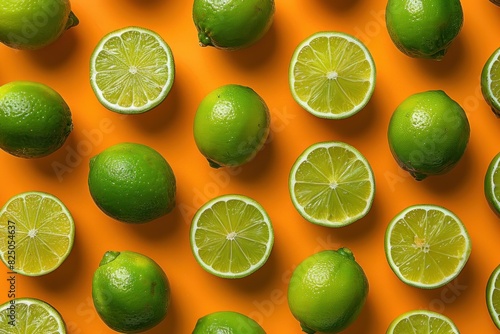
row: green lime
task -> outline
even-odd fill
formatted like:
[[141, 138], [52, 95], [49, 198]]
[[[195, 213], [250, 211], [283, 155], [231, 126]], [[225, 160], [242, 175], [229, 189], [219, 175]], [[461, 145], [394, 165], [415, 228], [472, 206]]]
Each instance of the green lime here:
[[500, 117], [500, 48], [498, 48], [489, 58], [485, 64], [482, 71], [481, 76], [481, 88], [484, 98], [493, 111], [497, 117]]
[[270, 116], [268, 108], [264, 100], [251, 88], [239, 85], [231, 84], [217, 88], [206, 95], [199, 105], [194, 120], [194, 139], [199, 150], [208, 160], [212, 167], [217, 168], [226, 166], [231, 167], [239, 166], [253, 159], [265, 144], [270, 130]]
[[392, 40], [398, 49], [405, 54], [411, 57], [439, 60], [443, 58], [454, 39], [458, 36], [463, 24], [463, 12], [460, 0], [389, 0], [386, 9], [386, 23], [389, 34]]
[[391, 268], [400, 280], [409, 285], [425, 289], [437, 288], [447, 284], [457, 277], [467, 263], [471, 250], [471, 241], [465, 226], [455, 214], [445, 208], [434, 205], [415, 205], [405, 209], [394, 217], [387, 227], [385, 237], [385, 252], [387, 260]]
[[15, 298], [0, 305], [0, 333], [4, 334], [21, 333], [40, 333], [63, 334], [67, 333], [66, 327], [63, 319], [60, 313], [51, 305], [41, 300], [33, 298]]
[[145, 255], [129, 251], [108, 251], [104, 255], [93, 276], [92, 285], [92, 296], [95, 309], [103, 321], [113, 330], [123, 333], [136, 333], [145, 331], [158, 325], [166, 316], [170, 303], [170, 286], [167, 276], [160, 266], [153, 260]]
[[10, 271], [29, 276], [38, 276], [47, 274], [57, 269], [69, 255], [73, 246], [75, 231], [74, 221], [66, 206], [57, 198], [51, 194], [40, 192], [25, 192], [14, 196], [0, 209], [0, 257]]
[[494, 269], [489, 278], [487, 283], [486, 292], [486, 300], [488, 311], [490, 315], [492, 320], [497, 328], [500, 329], [500, 277], [499, 279], [500, 273], [500, 265]]
[[66, 103], [60, 95], [50, 87], [40, 83], [25, 81], [14, 81], [0, 87], [0, 148], [13, 155], [24, 158], [37, 158], [49, 155], [59, 149], [65, 142], [73, 128], [71, 111]]
[[365, 107], [374, 92], [376, 77], [376, 70], [374, 61], [369, 51], [361, 41], [350, 35], [340, 32], [320, 32], [312, 35], [298, 45], [292, 57], [289, 70], [289, 83], [292, 95], [297, 103], [310, 113], [318, 117], [332, 119], [339, 119], [346, 118], [355, 114]]
[[175, 207], [176, 182], [174, 174], [170, 166], [160, 153], [148, 146], [135, 143], [119, 143], [108, 148], [91, 158], [88, 180], [89, 189], [92, 197], [98, 207], [109, 216], [117, 220], [128, 223], [146, 223], [169, 213]]
[[498, 6], [500, 6], [500, 0], [490, 0], [492, 3]]
[[489, 165], [485, 176], [484, 183], [484, 188], [485, 196], [489, 205], [496, 214], [500, 216], [500, 170], [499, 166], [500, 162], [500, 153], [498, 153], [492, 160]]
[[291, 276], [288, 289], [288, 303], [293, 316], [299, 321], [303, 331], [309, 334], [317, 332], [328, 333], [339, 333], [351, 325], [357, 318], [363, 307], [368, 294], [369, 287], [368, 282], [363, 270], [356, 261], [351, 251], [347, 247], [338, 249], [322, 251], [309, 256], [298, 265]]
[[192, 14], [194, 23], [198, 32], [198, 38], [201, 46], [213, 46], [220, 49], [231, 50], [240, 49], [251, 45], [261, 39], [269, 29], [273, 21], [273, 17], [275, 10], [275, 4], [274, 0], [227, 0], [223, 1], [215, 0], [194, 0]]
[[430, 175], [439, 175], [449, 172], [459, 161], [465, 152], [470, 136], [470, 127], [467, 116], [462, 107], [442, 91], [427, 91], [412, 95], [403, 101], [394, 112], [390, 120], [388, 131], [388, 139], [391, 152], [398, 164], [407, 171], [417, 180], [422, 180]]
[[247, 316], [237, 312], [229, 311], [219, 311], [206, 315], [198, 320], [192, 334], [265, 334], [265, 332], [261, 326], [255, 321]]
[[425, 310], [414, 310], [405, 313], [394, 319], [387, 330], [386, 334], [407, 334], [411, 333], [426, 334], [459, 334], [459, 331], [451, 319], [439, 313]]
[[37, 49], [42, 48], [54, 42], [68, 29], [77, 25], [79, 22], [77, 18], [71, 10], [71, 5], [69, 0], [2, 0], [0, 11], [0, 42], [10, 47], [18, 49]]
[[160, 35], [153, 31], [138, 27], [126, 27], [109, 33], [102, 38], [94, 50], [90, 62], [90, 83], [95, 94], [100, 103], [108, 109], [115, 112], [125, 114], [137, 114], [147, 112], [161, 103], [169, 93], [173, 85], [175, 74], [174, 58], [170, 48]]
[[191, 248], [196, 259], [207, 272], [220, 277], [229, 278], [240, 278], [250, 275], [264, 265], [270, 255], [274, 241], [274, 234], [270, 219], [263, 207], [253, 199], [240, 195], [223, 195], [209, 201], [198, 210], [193, 218], [190, 233]]
[[375, 182], [372, 170], [367, 160], [357, 149], [343, 142], [324, 142], [311, 145], [298, 157], [291, 170], [289, 178], [289, 188], [292, 201], [299, 213], [308, 221], [317, 224], [332, 227], [340, 227], [353, 223], [366, 215], [371, 208], [375, 193]]

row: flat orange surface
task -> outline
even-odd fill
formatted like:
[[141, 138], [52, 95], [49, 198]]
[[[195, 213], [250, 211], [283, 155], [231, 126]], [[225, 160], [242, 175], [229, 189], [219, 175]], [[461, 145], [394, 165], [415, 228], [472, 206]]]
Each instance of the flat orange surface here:
[[[486, 0], [462, 1], [465, 19], [463, 29], [442, 62], [409, 58], [398, 51], [389, 38], [384, 21], [385, 0], [341, 0], [277, 1], [275, 19], [271, 29], [261, 41], [248, 49], [232, 52], [200, 47], [191, 15], [192, 1], [134, 0], [72, 0], [73, 10], [80, 19], [80, 25], [68, 31], [54, 44], [38, 52], [17, 51], [0, 45], [0, 84], [20, 80], [39, 81], [52, 87], [62, 95], [73, 111], [74, 130], [63, 148], [45, 159], [25, 160], [0, 152], [0, 203], [5, 203], [10, 197], [23, 191], [38, 190], [53, 193], [65, 203], [76, 219], [76, 239], [71, 255], [56, 272], [40, 277], [17, 277], [17, 296], [44, 299], [58, 309], [66, 321], [69, 333], [112, 333], [95, 313], [91, 297], [91, 277], [106, 250], [134, 250], [149, 256], [158, 262], [168, 275], [173, 293], [168, 317], [150, 333], [190, 334], [198, 318], [215, 311], [232, 310], [252, 316], [269, 334], [300, 333], [300, 328], [287, 307], [286, 291], [291, 272], [300, 261], [319, 250], [349, 247], [366, 273], [371, 287], [367, 302], [359, 318], [345, 333], [382, 334], [395, 317], [404, 312], [420, 308], [438, 311], [452, 318], [462, 333], [497, 333], [489, 317], [485, 301], [485, 288], [489, 275], [500, 262], [499, 246], [500, 222], [488, 206], [483, 194], [483, 180], [489, 162], [500, 149], [498, 138], [500, 123], [481, 97], [479, 77], [482, 67], [493, 51], [500, 46], [500, 9]], [[359, 37], [371, 51], [377, 65], [377, 83], [373, 98], [365, 109], [349, 119], [337, 121], [316, 118], [297, 105], [291, 96], [288, 85], [288, 65], [295, 47], [312, 33], [327, 30], [343, 31]], [[171, 93], [159, 107], [143, 115], [121, 116], [102, 107], [93, 94], [89, 82], [89, 60], [94, 47], [107, 32], [130, 25], [137, 25], [157, 31], [172, 48], [176, 66], [176, 79]], [[287, 185], [290, 168], [300, 153], [312, 143], [332, 140], [344, 141], [358, 148], [372, 164], [376, 180], [376, 196], [370, 213], [363, 219], [347, 227], [333, 229], [314, 225], [304, 220], [292, 206]], [[92, 201], [87, 186], [88, 164], [90, 157], [124, 140], [146, 144], [161, 152], [174, 169], [178, 186], [176, 209], [169, 215], [145, 225], [129, 225], [115, 221], [103, 214]], [[423, 203], [442, 205], [457, 214], [464, 222], [472, 239], [472, 255], [459, 277], [447, 286], [432, 290], [422, 290], [405, 285], [392, 272], [385, 258], [383, 242], [386, 225], [406, 206]], [[218, 278], [204, 271], [192, 256], [188, 238], [191, 218], [204, 202], [216, 196], [239, 192], [258, 200], [268, 212], [275, 227], [275, 246], [266, 266], [247, 278], [232, 280]], [[386, 134], [389, 120], [394, 109], [409, 95], [431, 89], [442, 89], [466, 110], [471, 126], [471, 138], [463, 159], [449, 174], [417, 182], [399, 168], [389, 150]], [[200, 101], [211, 90], [229, 82], [250, 86], [265, 99], [271, 111], [272, 131], [267, 144], [253, 161], [238, 169], [211, 169], [195, 146], [192, 131], [194, 115]], [[7, 267], [0, 274], [0, 303], [7, 300]]]

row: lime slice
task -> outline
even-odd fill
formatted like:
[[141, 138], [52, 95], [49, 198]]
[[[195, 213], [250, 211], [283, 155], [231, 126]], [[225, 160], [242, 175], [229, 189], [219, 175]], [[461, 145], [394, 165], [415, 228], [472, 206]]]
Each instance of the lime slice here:
[[0, 305], [0, 334], [27, 333], [40, 333], [63, 334], [67, 333], [63, 319], [57, 310], [47, 303], [38, 299], [28, 298], [17, 298]]
[[247, 276], [262, 267], [269, 257], [274, 241], [273, 229], [269, 217], [261, 205], [254, 200], [241, 195], [224, 195], [211, 200], [201, 207], [194, 216], [191, 227], [190, 238], [192, 250], [196, 259], [206, 271], [220, 277], [229, 278], [239, 278]]
[[488, 309], [490, 315], [492, 320], [498, 329], [500, 329], [500, 278], [499, 280], [500, 272], [500, 264], [494, 270], [490, 276], [487, 284], [486, 293], [486, 301]]
[[173, 84], [175, 73], [173, 56], [171, 50], [164, 40], [156, 32], [138, 27], [127, 27], [110, 33], [103, 37], [92, 54], [90, 66], [90, 79], [91, 85], [99, 101], [107, 108], [115, 112], [126, 114], [134, 114], [143, 113], [150, 110], [162, 102], [169, 92]]
[[372, 205], [375, 192], [375, 184], [373, 172], [367, 160], [357, 149], [343, 142], [324, 142], [314, 144], [305, 150], [298, 158], [292, 168], [289, 179], [289, 188], [292, 201], [295, 207], [302, 216], [311, 223], [332, 227], [341, 227], [352, 223], [367, 215]]
[[40, 276], [51, 272], [58, 268], [70, 253], [73, 245], [75, 228], [71, 214], [60, 200], [50, 194], [39, 192], [25, 192], [12, 197], [3, 207], [0, 211], [0, 257], [10, 271], [29, 276]]
[[484, 184], [484, 188], [485, 196], [490, 206], [495, 213], [500, 216], [500, 171], [499, 167], [500, 159], [500, 153], [498, 153], [492, 160], [490, 163], [485, 176]]
[[413, 310], [405, 313], [394, 319], [387, 330], [386, 334], [407, 334], [411, 333], [426, 334], [458, 334], [460, 333], [453, 321], [447, 317], [439, 313], [425, 310]]
[[496, 115], [500, 118], [500, 48], [498, 48], [489, 58], [485, 64], [482, 71], [481, 78], [481, 87], [482, 93], [486, 101]]
[[374, 61], [369, 51], [363, 43], [351, 35], [339, 32], [320, 32], [312, 35], [299, 44], [292, 57], [289, 72], [289, 82], [292, 95], [299, 105], [317, 117], [333, 119], [340, 119], [349, 117], [360, 111], [369, 101], [374, 91], [376, 72]]
[[471, 241], [464, 225], [457, 216], [445, 208], [433, 205], [415, 205], [407, 208], [397, 215], [388, 225], [385, 236], [385, 253], [390, 266], [399, 279], [411, 286], [428, 289], [440, 287], [445, 285], [458, 276], [468, 260], [471, 250]]

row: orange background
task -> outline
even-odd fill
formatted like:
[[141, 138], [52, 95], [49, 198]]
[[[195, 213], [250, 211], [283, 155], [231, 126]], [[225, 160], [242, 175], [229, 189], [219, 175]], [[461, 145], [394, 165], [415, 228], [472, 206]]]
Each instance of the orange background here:
[[[306, 257], [320, 250], [350, 247], [366, 273], [371, 287], [367, 302], [359, 318], [345, 333], [385, 333], [390, 322], [401, 313], [418, 308], [438, 311], [452, 318], [462, 333], [497, 333], [489, 317], [485, 301], [485, 288], [489, 275], [500, 262], [498, 247], [500, 223], [488, 206], [483, 194], [483, 179], [489, 162], [500, 149], [497, 141], [500, 124], [481, 97], [479, 79], [482, 67], [493, 51], [500, 46], [500, 9], [486, 0], [462, 1], [465, 19], [463, 29], [442, 62], [409, 58], [398, 51], [389, 38], [384, 21], [385, 0], [340, 0], [276, 1], [275, 20], [270, 30], [260, 42], [245, 50], [230, 52], [198, 46], [196, 30], [191, 18], [192, 1], [136, 0], [72, 0], [72, 8], [80, 20], [79, 26], [68, 31], [54, 44], [39, 51], [17, 51], [0, 45], [0, 84], [18, 80], [30, 80], [45, 83], [60, 93], [72, 109], [74, 129], [64, 147], [49, 157], [33, 160], [19, 159], [0, 151], [0, 202], [4, 203], [12, 196], [23, 191], [38, 190], [49, 192], [59, 197], [73, 214], [77, 230], [73, 252], [58, 270], [45, 276], [29, 278], [17, 274], [17, 297], [36, 297], [47, 301], [61, 312], [71, 333], [111, 333], [95, 312], [91, 298], [91, 277], [106, 250], [134, 250], [149, 256], [158, 262], [169, 276], [172, 292], [172, 302], [167, 318], [149, 333], [191, 333], [198, 318], [215, 311], [230, 310], [244, 313], [256, 319], [268, 333], [300, 333], [300, 327], [289, 311], [286, 298], [287, 283], [294, 267]], [[343, 31], [359, 37], [371, 51], [377, 65], [377, 83], [373, 97], [365, 109], [349, 119], [337, 121], [316, 118], [296, 105], [288, 89], [288, 65], [295, 47], [312, 33], [324, 30]], [[107, 111], [96, 99], [89, 85], [89, 60], [94, 47], [107, 32], [130, 25], [138, 25], [158, 31], [172, 48], [176, 66], [176, 79], [171, 93], [159, 107], [143, 115], [123, 116]], [[287, 184], [290, 168], [299, 154], [312, 143], [338, 139], [355, 146], [368, 158], [374, 170], [377, 189], [372, 209], [365, 218], [347, 227], [334, 229], [314, 225], [305, 221], [295, 210], [289, 197]], [[123, 141], [143, 142], [161, 152], [174, 169], [178, 186], [176, 209], [167, 216], [145, 225], [127, 225], [108, 218], [93, 203], [87, 187], [88, 162], [90, 157], [110, 146]], [[398, 280], [387, 264], [383, 245], [385, 228], [390, 220], [405, 207], [420, 203], [438, 204], [450, 209], [463, 220], [472, 238], [472, 254], [460, 276], [448, 286], [428, 291], [407, 286]], [[220, 279], [207, 273], [196, 262], [191, 252], [188, 237], [191, 217], [207, 199], [227, 193], [242, 193], [259, 201], [268, 212], [275, 227], [275, 244], [272, 254], [264, 267], [249, 277], [237, 280]], [[400, 169], [390, 154], [386, 137], [389, 118], [399, 103], [412, 93], [441, 88], [466, 110], [471, 126], [471, 138], [463, 159], [449, 174], [416, 182]], [[228, 82], [250, 86], [266, 100], [272, 116], [272, 130], [268, 143], [253, 161], [235, 170], [212, 170], [196, 148], [192, 133], [193, 118], [199, 102], [211, 90]], [[0, 302], [7, 301], [6, 268], [0, 278]]]

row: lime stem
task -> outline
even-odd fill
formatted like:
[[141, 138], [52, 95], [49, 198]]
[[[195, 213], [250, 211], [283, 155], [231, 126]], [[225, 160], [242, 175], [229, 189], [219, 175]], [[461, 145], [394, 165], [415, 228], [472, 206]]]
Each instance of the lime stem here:
[[222, 167], [222, 166], [215, 162], [209, 159], [207, 159], [209, 163], [210, 167], [218, 169], [218, 168]]
[[109, 263], [116, 259], [119, 256], [120, 252], [116, 251], [107, 251], [104, 255], [99, 264], [99, 266], [101, 266]]
[[349, 248], [343, 247], [338, 249], [337, 252], [343, 256], [348, 258], [352, 260], [355, 260], [355, 258], [352, 252]]
[[79, 20], [73, 12], [71, 11], [68, 18], [65, 29], [67, 30], [78, 25], [79, 24]]

